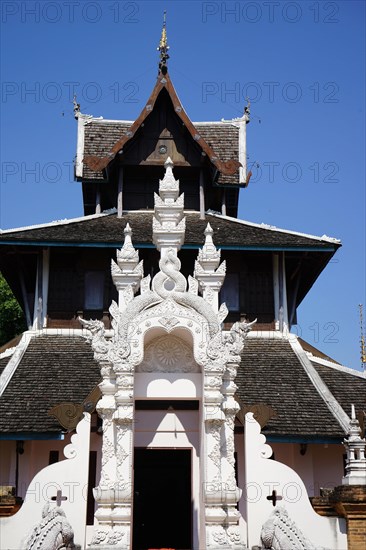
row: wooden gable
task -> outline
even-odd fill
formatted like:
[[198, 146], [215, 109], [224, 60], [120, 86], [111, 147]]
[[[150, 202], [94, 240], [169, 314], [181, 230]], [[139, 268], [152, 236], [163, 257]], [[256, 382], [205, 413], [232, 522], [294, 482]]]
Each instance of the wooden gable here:
[[[197, 142], [198, 146], [202, 153], [207, 156], [211, 165], [219, 172], [226, 175], [231, 175], [237, 172], [241, 164], [233, 158], [225, 161], [221, 160], [212, 148], [199, 133], [187, 115], [178, 97], [172, 82], [168, 74], [163, 75], [160, 73], [154, 88], [146, 105], [139, 116], [131, 126], [114, 144], [109, 151], [100, 156], [94, 155], [86, 155], [83, 160], [84, 164], [93, 171], [98, 171], [107, 169], [114, 159], [123, 152], [126, 146], [136, 135], [140, 129], [145, 127], [145, 124], [154, 111], [159, 104], [162, 92], [165, 91], [161, 97], [168, 95], [173, 107], [174, 112], [184, 126], [185, 126], [193, 141]], [[150, 149], [154, 143], [150, 142]], [[179, 153], [184, 155], [184, 150]], [[167, 155], [164, 156], [166, 161]], [[164, 113], [160, 116], [164, 117]], [[154, 151], [150, 150], [150, 154]]]
[[154, 109], [138, 129], [135, 135], [125, 146], [122, 154], [118, 155], [119, 162], [124, 165], [157, 165], [162, 166], [168, 155], [173, 161], [175, 166], [193, 166], [198, 167], [201, 165], [203, 156], [202, 151], [190, 134], [185, 125], [176, 113], [170, 97], [166, 90], [162, 89], [160, 92], [155, 104]]

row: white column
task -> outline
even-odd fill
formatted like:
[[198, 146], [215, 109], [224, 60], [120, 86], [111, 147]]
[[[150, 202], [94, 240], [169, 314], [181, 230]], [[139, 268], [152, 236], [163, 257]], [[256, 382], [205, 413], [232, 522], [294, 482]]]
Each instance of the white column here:
[[38, 254], [37, 261], [37, 270], [35, 288], [34, 304], [33, 319], [33, 329], [38, 330], [42, 329], [43, 313], [43, 294], [42, 290], [43, 284], [43, 250], [40, 250]]
[[282, 303], [280, 307], [284, 308], [283, 309], [283, 330], [287, 332], [289, 325], [288, 316], [287, 293], [286, 271], [285, 258], [285, 252], [281, 252], [281, 261], [282, 277], [281, 276], [282, 283]]
[[273, 280], [274, 302], [274, 312], [275, 326], [276, 330], [279, 330], [279, 318], [280, 314], [279, 310], [280, 306], [279, 301], [279, 258], [277, 253], [273, 253], [272, 257], [273, 261]]
[[227, 215], [226, 200], [226, 189], [223, 189], [222, 194], [222, 201], [221, 212], [223, 216], [225, 216]]
[[98, 182], [96, 185], [96, 193], [95, 208], [95, 212], [96, 214], [100, 214], [101, 212], [101, 200], [100, 185]]
[[200, 170], [199, 189], [200, 210], [200, 219], [205, 219], [205, 205], [204, 184], [204, 175], [202, 167]]
[[247, 166], [246, 168], [247, 161], [246, 156], [247, 158], [246, 145], [246, 125], [249, 121], [249, 117], [245, 114], [239, 121], [239, 161], [242, 165], [239, 169], [239, 180], [240, 184], [245, 184], [247, 177]]
[[123, 211], [123, 176], [124, 176], [123, 172], [123, 168], [122, 165], [119, 169], [118, 181], [118, 185], [117, 206], [117, 215], [119, 218], [122, 217]]
[[42, 285], [43, 305], [43, 309], [42, 313], [43, 317], [43, 327], [47, 326], [48, 299], [49, 276], [50, 248], [43, 248], [43, 268]]

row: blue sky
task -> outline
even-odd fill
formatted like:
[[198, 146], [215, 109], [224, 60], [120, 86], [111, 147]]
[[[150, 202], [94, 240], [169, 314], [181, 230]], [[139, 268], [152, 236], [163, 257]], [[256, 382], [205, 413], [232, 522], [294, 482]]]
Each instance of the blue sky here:
[[324, 234], [341, 239], [343, 246], [315, 284], [299, 309], [297, 332], [305, 339], [347, 366], [360, 368], [358, 303], [365, 303], [365, 5], [363, 1], [273, 1], [211, 2], [87, 0], [31, 1], [3, 0], [1, 4], [2, 34], [2, 53], [0, 227], [4, 229], [82, 215], [81, 186], [73, 180], [72, 163], [76, 148], [76, 124], [72, 110], [72, 94], [75, 90], [82, 112], [114, 119], [136, 119], [155, 82], [157, 71], [157, 51], [163, 11], [167, 9], [167, 26], [170, 49], [169, 71], [181, 100], [191, 119], [196, 121], [228, 119], [241, 115], [247, 95], [251, 98], [251, 121], [248, 127], [248, 164], [254, 172], [249, 187], [241, 192], [239, 216], [244, 219], [320, 236]]

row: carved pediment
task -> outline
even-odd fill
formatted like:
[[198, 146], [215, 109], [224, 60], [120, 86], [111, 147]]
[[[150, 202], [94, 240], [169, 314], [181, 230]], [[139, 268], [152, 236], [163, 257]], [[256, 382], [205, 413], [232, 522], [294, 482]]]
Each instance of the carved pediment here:
[[157, 372], [176, 373], [181, 372], [188, 373], [196, 373], [200, 372], [200, 368], [194, 359], [192, 348], [183, 341], [182, 339], [170, 334], [168, 334], [155, 339], [147, 345], [144, 355], [144, 359], [142, 363], [136, 367], [136, 372], [144, 373], [149, 372]]

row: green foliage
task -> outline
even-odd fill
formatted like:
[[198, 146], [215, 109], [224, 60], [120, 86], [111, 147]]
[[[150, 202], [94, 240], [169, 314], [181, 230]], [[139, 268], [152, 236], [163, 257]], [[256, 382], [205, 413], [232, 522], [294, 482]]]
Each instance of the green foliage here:
[[27, 329], [24, 314], [2, 274], [0, 272], [0, 346], [12, 339], [15, 336]]

